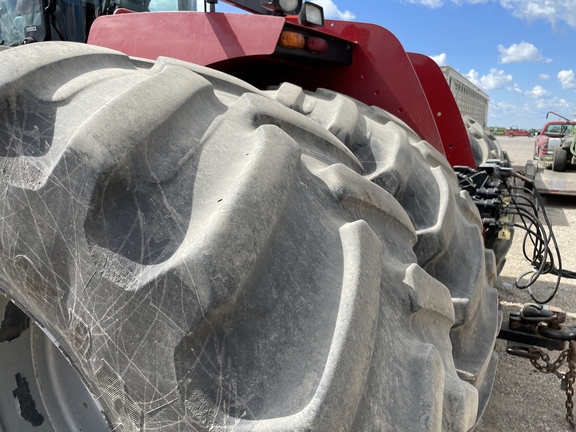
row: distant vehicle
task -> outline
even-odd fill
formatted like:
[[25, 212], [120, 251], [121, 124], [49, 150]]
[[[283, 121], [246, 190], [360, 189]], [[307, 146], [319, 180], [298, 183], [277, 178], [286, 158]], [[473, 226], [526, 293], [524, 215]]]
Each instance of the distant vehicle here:
[[576, 126], [576, 120], [571, 120], [564, 118], [564, 120], [557, 120], [546, 123], [541, 132], [536, 138], [534, 148], [534, 159], [538, 159], [547, 165], [551, 165], [553, 161], [554, 147], [561, 147], [564, 140], [568, 137], [574, 134], [574, 126]]
[[525, 129], [511, 128], [510, 128], [505, 131], [504, 134], [509, 137], [512, 138], [516, 136], [534, 136], [530, 134], [532, 132]]
[[504, 135], [506, 128], [502, 127], [492, 126], [490, 126], [486, 128], [486, 131], [491, 133], [494, 135]]
[[534, 149], [534, 158], [538, 161], [529, 160], [526, 165], [525, 172], [527, 177], [533, 180], [534, 186], [541, 194], [576, 195], [576, 174], [575, 170], [576, 164], [576, 144], [574, 135], [576, 131], [576, 120], [571, 120], [553, 112], [549, 112], [546, 117], [551, 113], [561, 118], [562, 120], [551, 121], [546, 123], [541, 132], [536, 138]]

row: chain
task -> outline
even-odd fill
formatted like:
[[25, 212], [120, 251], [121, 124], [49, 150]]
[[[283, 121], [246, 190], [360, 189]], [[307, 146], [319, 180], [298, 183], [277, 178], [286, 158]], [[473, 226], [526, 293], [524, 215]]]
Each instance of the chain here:
[[566, 419], [573, 429], [576, 429], [576, 421], [574, 418], [573, 411], [574, 405], [573, 401], [574, 393], [574, 383], [576, 378], [575, 374], [576, 364], [576, 342], [572, 340], [570, 342], [568, 361], [568, 367], [569, 369], [566, 375], [567, 384], [566, 391], [567, 398], [566, 403], [567, 414], [566, 415]]
[[[535, 352], [540, 356], [539, 360], [530, 359], [533, 366], [539, 371], [545, 373], [554, 373], [564, 362], [568, 356], [572, 349], [571, 344], [570, 347], [561, 352], [557, 359], [552, 363], [550, 362], [550, 358], [547, 353], [540, 349], [536, 349]], [[540, 363], [541, 360], [544, 363]]]
[[574, 386], [576, 379], [576, 341], [571, 340], [568, 348], [561, 352], [560, 354], [554, 362], [550, 362], [550, 356], [539, 348], [534, 351], [540, 356], [540, 359], [532, 359], [530, 360], [533, 366], [539, 371], [545, 373], [556, 373], [562, 364], [567, 360], [568, 368], [568, 372], [562, 376], [562, 380], [566, 387], [566, 419], [572, 428], [572, 429], [576, 429], [576, 420], [573, 414], [574, 404], [573, 400], [575, 391]]

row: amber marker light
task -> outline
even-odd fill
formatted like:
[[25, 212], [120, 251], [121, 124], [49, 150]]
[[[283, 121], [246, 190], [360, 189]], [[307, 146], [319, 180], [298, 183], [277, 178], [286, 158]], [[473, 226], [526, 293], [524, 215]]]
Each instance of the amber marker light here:
[[301, 34], [287, 31], [283, 31], [280, 36], [279, 42], [280, 46], [287, 48], [298, 49], [302, 49], [306, 46], [306, 42], [305, 37]]

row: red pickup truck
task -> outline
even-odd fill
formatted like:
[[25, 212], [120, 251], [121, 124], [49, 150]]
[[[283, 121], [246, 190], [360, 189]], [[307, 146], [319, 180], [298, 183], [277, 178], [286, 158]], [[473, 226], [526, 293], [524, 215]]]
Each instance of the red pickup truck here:
[[534, 149], [534, 159], [539, 159], [546, 162], [550, 162], [553, 154], [553, 147], [560, 145], [562, 138], [573, 133], [574, 127], [576, 124], [576, 120], [572, 121], [564, 120], [557, 120], [546, 123], [542, 130], [542, 132], [536, 137]]
[[532, 136], [532, 132], [525, 129], [511, 128], [510, 129], [506, 129], [504, 134], [509, 137], [512, 138], [515, 136]]

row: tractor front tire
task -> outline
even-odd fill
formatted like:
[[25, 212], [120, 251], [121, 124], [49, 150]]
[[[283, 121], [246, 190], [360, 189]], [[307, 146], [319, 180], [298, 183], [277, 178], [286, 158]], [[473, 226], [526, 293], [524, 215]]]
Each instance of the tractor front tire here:
[[[469, 431], [487, 405], [497, 361], [492, 347], [499, 327], [494, 254], [483, 247], [482, 222], [470, 197], [459, 189], [456, 178], [445, 158], [394, 116], [324, 89], [311, 94], [289, 84], [265, 92], [217, 71], [164, 57], [149, 63], [102, 48], [66, 43], [26, 45], [0, 53], [0, 164], [2, 230], [0, 234], [0, 290], [48, 334], [77, 371], [112, 431], [355, 431], [378, 430], [419, 431]], [[31, 421], [14, 404], [14, 382], [0, 382], [0, 413], [13, 411], [10, 432], [26, 430]], [[31, 390], [30, 399], [48, 427], [58, 408]]]

